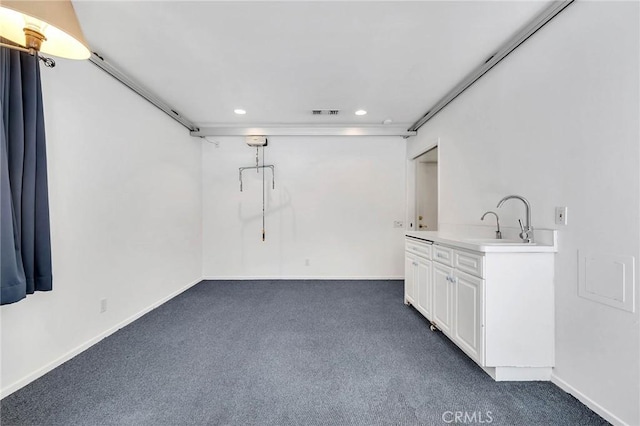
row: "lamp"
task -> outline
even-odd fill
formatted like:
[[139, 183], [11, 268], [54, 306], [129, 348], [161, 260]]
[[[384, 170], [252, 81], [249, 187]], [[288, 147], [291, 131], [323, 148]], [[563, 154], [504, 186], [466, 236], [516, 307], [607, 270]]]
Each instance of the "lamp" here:
[[16, 46], [0, 43], [2, 46], [24, 51], [34, 54], [40, 52], [63, 58], [74, 59], [89, 59], [90, 51], [81, 29], [70, 0], [42, 0], [38, 1], [24, 0], [0, 0], [0, 36], [20, 45]]

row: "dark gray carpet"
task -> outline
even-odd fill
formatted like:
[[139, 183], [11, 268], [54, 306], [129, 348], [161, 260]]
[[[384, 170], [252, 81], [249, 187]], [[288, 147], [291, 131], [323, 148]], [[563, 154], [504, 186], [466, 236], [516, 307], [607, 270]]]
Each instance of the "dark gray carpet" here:
[[402, 303], [403, 281], [219, 281], [203, 282], [121, 330], [1, 402], [2, 425], [182, 425], [197, 424], [226, 425], [427, 425], [452, 423], [456, 412], [467, 413], [459, 421], [505, 425], [598, 425], [607, 423], [572, 397], [547, 382], [495, 382], [440, 333], [431, 332], [425, 319]]

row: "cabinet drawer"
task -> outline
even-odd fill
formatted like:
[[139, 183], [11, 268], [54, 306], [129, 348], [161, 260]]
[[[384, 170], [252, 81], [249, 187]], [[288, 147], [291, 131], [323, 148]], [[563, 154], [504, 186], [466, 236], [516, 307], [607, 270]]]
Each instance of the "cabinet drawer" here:
[[453, 266], [453, 249], [437, 245], [433, 245], [433, 260], [444, 264], [449, 266]]
[[410, 239], [406, 239], [406, 251], [418, 255], [427, 259], [431, 259], [432, 253], [432, 244], [418, 241]]
[[484, 270], [483, 263], [484, 265], [484, 256], [466, 252], [458, 251], [456, 250], [454, 254], [454, 267], [460, 270], [475, 276], [482, 278]]

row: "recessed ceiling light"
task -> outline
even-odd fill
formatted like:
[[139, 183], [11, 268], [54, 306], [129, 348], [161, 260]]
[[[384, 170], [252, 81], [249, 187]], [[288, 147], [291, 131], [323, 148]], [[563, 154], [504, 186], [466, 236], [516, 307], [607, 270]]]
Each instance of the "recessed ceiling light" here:
[[359, 116], [366, 115], [367, 113], [367, 111], [363, 110], [358, 110], [354, 113]]
[[239, 115], [243, 115], [246, 114], [246, 110], [242, 109], [234, 109], [234, 113]]

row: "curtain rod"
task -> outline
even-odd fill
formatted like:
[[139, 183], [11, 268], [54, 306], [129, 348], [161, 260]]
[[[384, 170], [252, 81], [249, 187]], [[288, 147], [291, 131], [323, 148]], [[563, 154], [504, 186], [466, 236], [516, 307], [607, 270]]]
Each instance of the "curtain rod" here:
[[52, 58], [41, 55], [36, 49], [32, 48], [28, 48], [18, 45], [11, 44], [0, 42], [0, 47], [8, 48], [11, 49], [27, 53], [33, 56], [37, 56], [39, 60], [43, 61], [43, 63], [46, 67], [51, 68], [55, 67], [56, 63]]

